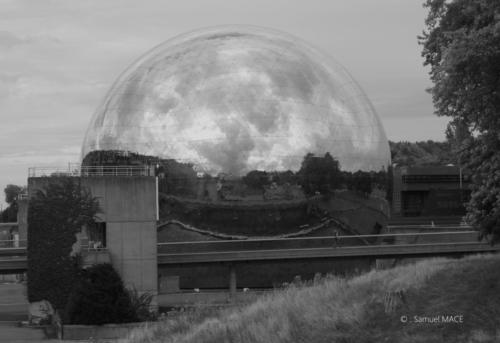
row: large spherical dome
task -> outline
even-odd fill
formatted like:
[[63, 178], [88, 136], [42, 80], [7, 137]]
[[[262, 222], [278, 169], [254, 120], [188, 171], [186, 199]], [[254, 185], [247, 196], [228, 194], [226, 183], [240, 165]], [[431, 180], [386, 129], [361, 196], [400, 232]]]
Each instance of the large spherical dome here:
[[389, 146], [382, 126], [371, 104], [361, 89], [343, 67], [316, 49], [289, 35], [265, 29], [250, 27], [221, 27], [195, 31], [169, 40], [147, 53], [128, 68], [114, 84], [93, 117], [84, 140], [82, 157], [95, 150], [122, 150], [193, 163], [197, 169], [213, 175], [222, 172], [241, 176], [252, 170], [298, 170], [306, 153], [322, 155], [328, 152], [339, 161], [342, 169], [350, 171], [380, 171], [390, 163]]

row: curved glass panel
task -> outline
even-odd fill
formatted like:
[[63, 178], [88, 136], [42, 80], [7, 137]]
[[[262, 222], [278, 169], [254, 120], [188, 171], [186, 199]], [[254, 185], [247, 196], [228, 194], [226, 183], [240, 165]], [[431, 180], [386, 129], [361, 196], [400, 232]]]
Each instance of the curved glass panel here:
[[342, 171], [379, 171], [385, 169], [390, 161], [389, 146], [382, 126], [371, 104], [361, 89], [343, 67], [327, 56], [297, 38], [275, 31], [251, 27], [221, 27], [197, 31], [176, 37], [158, 46], [133, 63], [117, 80], [93, 116], [83, 143], [82, 158], [92, 151], [114, 150], [127, 151], [194, 164], [196, 170], [213, 176], [222, 173], [235, 176], [242, 176], [253, 170], [280, 171], [298, 171], [306, 154], [311, 153], [321, 157], [327, 152], [339, 161]]

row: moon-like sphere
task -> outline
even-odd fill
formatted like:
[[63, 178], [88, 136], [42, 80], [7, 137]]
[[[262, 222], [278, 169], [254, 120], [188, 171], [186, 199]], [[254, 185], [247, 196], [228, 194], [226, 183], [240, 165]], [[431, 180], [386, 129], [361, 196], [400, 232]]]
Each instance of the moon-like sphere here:
[[92, 118], [83, 143], [82, 158], [90, 152], [98, 150], [121, 150], [193, 163], [198, 170], [214, 175], [222, 172], [240, 176], [252, 170], [278, 171], [299, 170], [304, 156], [309, 152], [321, 157], [328, 152], [340, 162], [341, 169], [349, 171], [381, 171], [391, 162], [388, 141], [376, 112], [364, 93], [344, 68], [329, 57], [300, 40], [284, 33], [253, 27], [220, 27], [200, 30], [170, 39], [147, 53], [130, 66], [116, 81]]

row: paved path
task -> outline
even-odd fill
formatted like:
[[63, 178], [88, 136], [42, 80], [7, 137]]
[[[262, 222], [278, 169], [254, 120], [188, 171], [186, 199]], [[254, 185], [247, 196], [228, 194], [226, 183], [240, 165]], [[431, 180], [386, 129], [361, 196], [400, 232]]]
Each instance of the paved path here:
[[0, 322], [0, 343], [25, 343], [41, 342], [45, 343], [53, 341], [54, 342], [58, 342], [51, 340], [45, 340], [43, 331], [40, 329], [26, 328], [22, 327], [18, 327], [17, 322]]
[[[19, 327], [17, 322], [0, 321], [0, 343], [83, 343], [87, 342], [90, 343], [94, 341], [78, 340], [67, 340], [45, 339], [42, 329], [29, 328], [25, 327]], [[120, 340], [101, 340], [97, 342], [104, 343], [118, 343]]]
[[0, 286], [0, 321], [18, 321], [27, 320], [28, 302], [26, 296], [26, 286], [22, 284], [16, 283], [2, 283]]

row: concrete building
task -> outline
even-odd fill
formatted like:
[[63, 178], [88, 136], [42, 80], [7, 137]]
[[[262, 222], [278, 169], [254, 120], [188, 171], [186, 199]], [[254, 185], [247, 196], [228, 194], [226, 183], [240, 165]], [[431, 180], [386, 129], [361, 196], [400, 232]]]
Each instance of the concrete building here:
[[421, 216], [460, 215], [465, 214], [464, 204], [468, 199], [470, 195], [469, 184], [469, 180], [463, 176], [459, 167], [455, 166], [435, 166], [430, 167], [395, 167], [393, 174], [393, 193], [392, 212], [394, 215], [409, 216]]
[[[131, 169], [129, 174], [119, 174], [112, 170], [104, 174], [82, 172], [73, 177], [79, 177], [83, 185], [89, 188], [92, 195], [98, 198], [102, 212], [99, 216], [98, 230], [102, 230], [101, 240], [98, 246], [88, 245], [84, 258], [90, 262], [97, 262], [110, 261], [121, 276], [126, 286], [136, 288], [140, 293], [149, 292], [155, 296], [154, 303], [158, 292], [157, 251], [157, 237], [156, 228], [158, 211], [157, 200], [157, 181], [153, 174], [141, 167], [137, 169]], [[53, 176], [39, 175], [30, 172], [31, 176], [28, 180], [28, 193], [30, 197], [35, 190], [43, 188]], [[89, 240], [88, 234], [85, 239]], [[86, 249], [85, 244], [81, 245]]]

